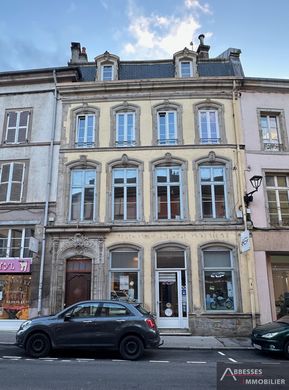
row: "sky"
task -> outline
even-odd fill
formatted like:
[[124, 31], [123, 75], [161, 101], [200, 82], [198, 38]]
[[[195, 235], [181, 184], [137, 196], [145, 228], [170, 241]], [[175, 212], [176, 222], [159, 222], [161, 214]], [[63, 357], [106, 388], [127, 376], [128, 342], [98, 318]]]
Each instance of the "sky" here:
[[0, 72], [28, 69], [66, 66], [71, 57], [70, 42], [79, 42], [87, 51], [89, 61], [94, 61], [95, 57], [107, 51], [120, 57], [123, 60], [170, 59], [174, 53], [186, 47], [196, 49], [199, 43], [198, 35], [205, 34], [205, 44], [210, 45], [210, 58], [216, 57], [230, 47], [241, 49], [241, 60], [246, 77], [289, 78], [289, 0], [205, 0], [0, 0], [1, 9], [0, 16]]

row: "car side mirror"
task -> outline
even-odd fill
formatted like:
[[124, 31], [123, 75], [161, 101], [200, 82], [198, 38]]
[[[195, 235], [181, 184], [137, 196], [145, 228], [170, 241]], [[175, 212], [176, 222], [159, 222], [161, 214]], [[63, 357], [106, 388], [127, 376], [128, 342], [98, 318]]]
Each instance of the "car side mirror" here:
[[71, 317], [72, 319], [72, 315], [70, 312], [68, 315], [67, 313], [64, 317], [64, 321], [70, 321]]

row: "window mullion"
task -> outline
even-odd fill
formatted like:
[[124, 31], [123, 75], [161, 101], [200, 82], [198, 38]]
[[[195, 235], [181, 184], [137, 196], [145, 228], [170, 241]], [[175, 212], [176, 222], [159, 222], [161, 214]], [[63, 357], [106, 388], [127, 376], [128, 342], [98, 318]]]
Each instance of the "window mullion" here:
[[11, 198], [12, 182], [14, 167], [14, 162], [11, 163], [7, 165], [9, 165], [9, 175], [8, 179], [7, 194], [6, 201], [9, 202]]
[[170, 189], [170, 185], [168, 182], [167, 187], [167, 205], [168, 219], [171, 219], [171, 202]]
[[11, 251], [11, 243], [12, 229], [9, 229], [8, 231], [7, 244], [6, 253], [7, 257], [10, 257]]
[[211, 187], [212, 199], [212, 204], [213, 218], [216, 218], [216, 210], [215, 195], [215, 184], [213, 183], [211, 183]]
[[126, 113], [124, 113], [124, 142], [127, 142], [128, 140], [128, 114]]
[[20, 258], [23, 258], [24, 257], [24, 253], [25, 239], [25, 228], [23, 228], [22, 231], [21, 243], [20, 254]]
[[18, 137], [19, 137], [19, 133], [20, 117], [20, 112], [15, 113], [17, 114], [16, 119], [16, 124], [15, 135], [14, 142], [18, 143], [19, 142]]

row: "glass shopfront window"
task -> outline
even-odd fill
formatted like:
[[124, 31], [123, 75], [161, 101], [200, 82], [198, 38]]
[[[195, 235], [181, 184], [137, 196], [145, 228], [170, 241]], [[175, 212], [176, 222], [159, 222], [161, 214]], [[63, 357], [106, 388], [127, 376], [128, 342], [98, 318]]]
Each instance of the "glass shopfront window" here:
[[30, 293], [31, 275], [22, 275], [16, 274], [10, 275], [4, 274], [0, 275], [0, 319], [28, 319], [29, 315], [29, 303]]
[[139, 264], [139, 252], [135, 250], [129, 249], [118, 249], [111, 251], [110, 258], [110, 286], [111, 284], [110, 293], [111, 299], [118, 300], [122, 300], [134, 302], [135, 301], [139, 301], [139, 275], [140, 271]]
[[273, 288], [274, 292], [275, 302], [276, 315], [277, 319], [289, 314], [289, 255], [272, 255], [271, 258], [272, 278], [273, 282]]
[[203, 251], [203, 260], [204, 268], [203, 272], [205, 295], [205, 306], [206, 310], [221, 311], [235, 310], [234, 282], [232, 260], [232, 254], [230, 250], [211, 248]]

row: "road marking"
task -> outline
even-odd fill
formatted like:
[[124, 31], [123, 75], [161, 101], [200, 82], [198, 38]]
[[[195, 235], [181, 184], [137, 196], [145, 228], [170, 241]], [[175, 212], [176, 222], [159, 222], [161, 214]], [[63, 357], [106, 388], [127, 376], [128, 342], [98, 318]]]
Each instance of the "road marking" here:
[[88, 359], [82, 358], [77, 358], [76, 360], [80, 362], [84, 362], [93, 361], [96, 359], [92, 359], [86, 358]]
[[185, 363], [192, 364], [204, 364], [208, 362], [203, 361], [188, 361]]
[[61, 362], [71, 362], [71, 360], [68, 360], [62, 359]]
[[224, 356], [226, 355], [222, 352], [218, 351], [219, 354], [223, 356]]
[[124, 362], [127, 360], [117, 359], [112, 359], [113, 362]]
[[167, 361], [161, 360], [163, 361], [159, 360], [154, 361], [156, 360], [151, 360], [148, 362], [153, 363], [169, 363], [169, 361]]
[[229, 360], [235, 363], [237, 363], [237, 361], [232, 358], [228, 358]]
[[21, 359], [21, 357], [19, 356], [3, 356], [4, 359], [15, 359], [13, 360]]
[[48, 360], [53, 361], [54, 360], [58, 360], [58, 358], [39, 358], [39, 360]]

